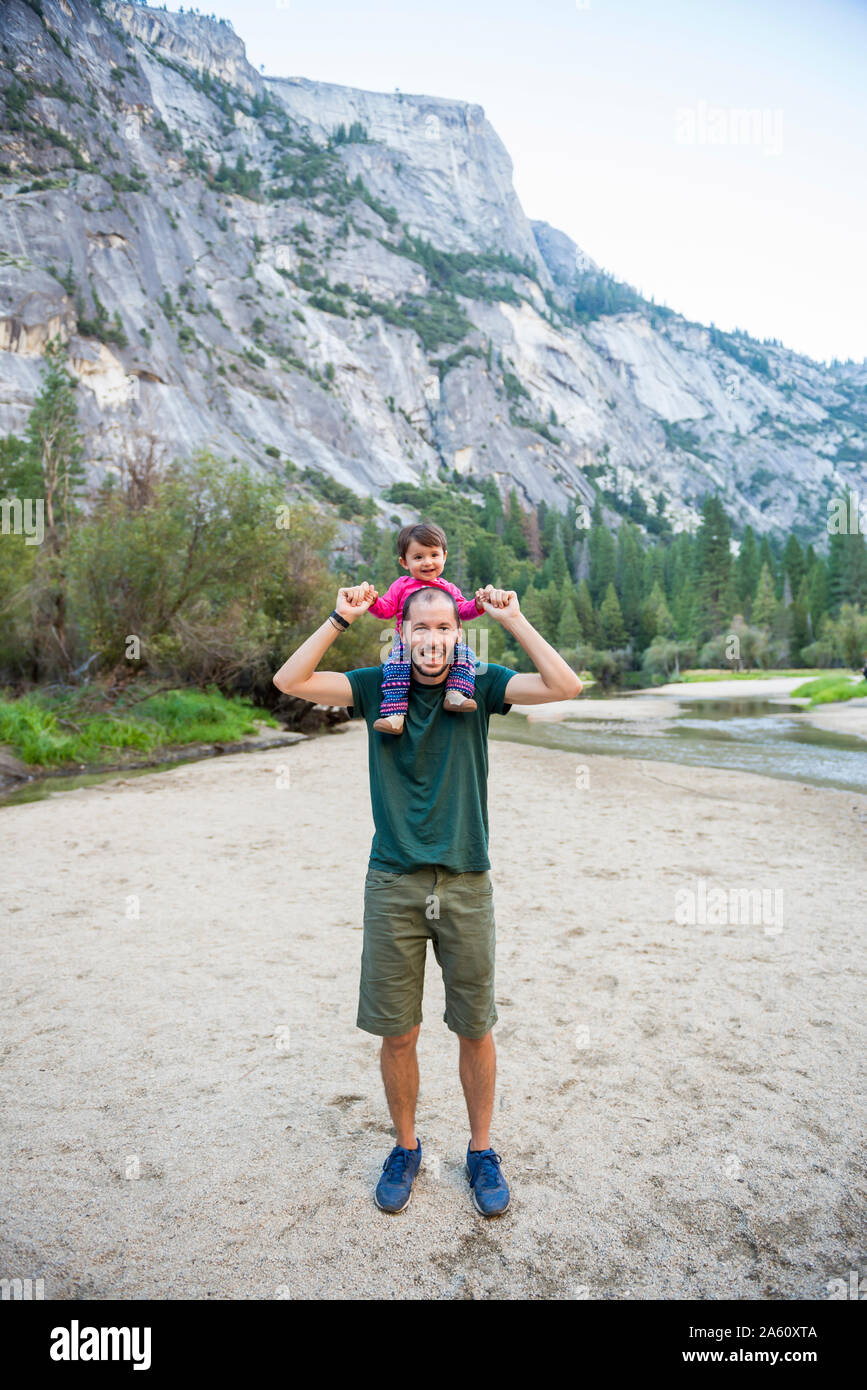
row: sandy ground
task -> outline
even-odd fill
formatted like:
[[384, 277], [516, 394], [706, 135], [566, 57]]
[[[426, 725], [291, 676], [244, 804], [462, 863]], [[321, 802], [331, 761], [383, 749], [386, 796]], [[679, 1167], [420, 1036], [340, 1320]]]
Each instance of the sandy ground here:
[[676, 718], [681, 709], [675, 700], [651, 696], [644, 698], [611, 696], [604, 699], [594, 700], [578, 698], [573, 700], [559, 701], [537, 706], [516, 704], [512, 707], [514, 711], [527, 717], [530, 722], [554, 722], [563, 720], [598, 721], [622, 721], [637, 722]]
[[[358, 724], [285, 750], [231, 756], [0, 810], [5, 854], [2, 1094], [4, 1111], [2, 1276], [44, 1278], [46, 1298], [826, 1299], [829, 1281], [865, 1270], [864, 951], [866, 797], [735, 773], [598, 757], [499, 742], [491, 744], [491, 845], [497, 919], [498, 1087], [492, 1138], [514, 1192], [510, 1213], [488, 1222], [471, 1208], [463, 1162], [469, 1131], [457, 1073], [457, 1042], [442, 1023], [443, 985], [429, 950], [417, 1126], [425, 1156], [409, 1209], [392, 1217], [375, 1208], [371, 1194], [393, 1137], [378, 1073], [378, 1040], [355, 1028], [363, 882], [370, 839], [365, 730]], [[676, 893], [701, 881], [714, 888], [782, 890], [782, 918], [678, 924]]]

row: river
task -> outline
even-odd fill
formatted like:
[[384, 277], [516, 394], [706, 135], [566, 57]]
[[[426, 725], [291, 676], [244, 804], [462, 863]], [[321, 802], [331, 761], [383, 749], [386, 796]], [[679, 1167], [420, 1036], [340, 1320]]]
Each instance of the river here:
[[798, 716], [807, 704], [747, 692], [712, 699], [707, 684], [666, 687], [664, 693], [638, 693], [609, 701], [613, 717], [606, 718], [606, 700], [579, 700], [564, 718], [545, 723], [541, 709], [491, 720], [490, 737], [581, 753], [620, 756], [762, 774], [824, 787], [867, 793], [867, 740], [854, 734], [817, 727]]

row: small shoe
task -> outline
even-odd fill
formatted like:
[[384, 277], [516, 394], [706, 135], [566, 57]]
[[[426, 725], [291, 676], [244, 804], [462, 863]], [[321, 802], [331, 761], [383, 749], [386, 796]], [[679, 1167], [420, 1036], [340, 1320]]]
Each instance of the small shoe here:
[[470, 712], [477, 710], [477, 704], [475, 700], [469, 697], [465, 696], [460, 692], [455, 690], [450, 689], [446, 691], [444, 702], [444, 708], [452, 712]]
[[490, 1217], [502, 1215], [510, 1206], [510, 1191], [500, 1168], [501, 1156], [491, 1148], [478, 1152], [472, 1151], [468, 1145], [466, 1164], [474, 1206], [483, 1216]]
[[393, 715], [383, 716], [374, 721], [373, 728], [386, 733], [397, 735], [403, 732], [405, 715], [401, 714], [391, 714]]
[[409, 1203], [412, 1194], [413, 1184], [421, 1163], [422, 1149], [419, 1139], [416, 1149], [411, 1151], [396, 1144], [382, 1166], [383, 1171], [376, 1188], [374, 1198], [377, 1206], [382, 1210], [393, 1213], [404, 1210]]

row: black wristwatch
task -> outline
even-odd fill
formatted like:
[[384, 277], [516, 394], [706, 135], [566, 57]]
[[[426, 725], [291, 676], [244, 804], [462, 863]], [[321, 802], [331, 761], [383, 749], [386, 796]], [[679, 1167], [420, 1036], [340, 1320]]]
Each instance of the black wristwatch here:
[[343, 630], [347, 629], [351, 624], [338, 614], [336, 610], [333, 610], [329, 616], [337, 622]]

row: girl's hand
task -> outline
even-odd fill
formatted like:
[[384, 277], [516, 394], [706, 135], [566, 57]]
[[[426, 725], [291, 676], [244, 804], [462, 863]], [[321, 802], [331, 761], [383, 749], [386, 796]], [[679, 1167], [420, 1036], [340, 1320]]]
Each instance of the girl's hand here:
[[515, 617], [521, 612], [516, 592], [512, 590], [497, 589], [489, 585], [480, 592], [485, 611], [492, 617], [501, 622], [507, 619]]
[[342, 588], [339, 592], [335, 609], [340, 616], [350, 622], [367, 610], [378, 597], [378, 592], [373, 585], [366, 581], [358, 585]]

